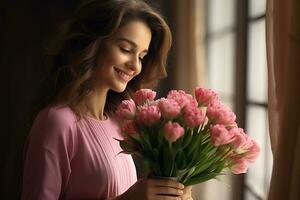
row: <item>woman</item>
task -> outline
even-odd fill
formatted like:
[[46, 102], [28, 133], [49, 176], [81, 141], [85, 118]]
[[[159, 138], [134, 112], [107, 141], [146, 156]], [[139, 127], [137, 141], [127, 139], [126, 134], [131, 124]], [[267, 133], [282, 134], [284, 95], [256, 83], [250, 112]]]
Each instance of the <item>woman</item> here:
[[37, 105], [38, 114], [34, 121], [27, 143], [25, 160], [22, 199], [122, 199], [127, 200], [158, 199], [191, 199], [191, 188], [170, 180], [143, 179], [137, 181], [135, 168], [131, 156], [123, 154], [118, 154], [121, 150], [118, 143], [114, 138], [122, 138], [113, 114], [120, 101], [129, 97], [136, 90], [151, 84], [166, 75], [165, 66], [168, 52], [171, 42], [171, 35], [168, 27], [164, 20], [143, 1], [135, 0], [94, 0], [80, 7], [75, 13], [68, 24], [59, 48], [49, 61], [52, 68], [49, 77], [46, 81]]

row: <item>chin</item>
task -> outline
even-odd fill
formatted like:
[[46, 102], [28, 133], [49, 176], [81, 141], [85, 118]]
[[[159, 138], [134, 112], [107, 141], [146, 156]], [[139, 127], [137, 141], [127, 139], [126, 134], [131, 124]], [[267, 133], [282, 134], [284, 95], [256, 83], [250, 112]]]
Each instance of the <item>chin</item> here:
[[111, 88], [111, 90], [115, 91], [113, 92], [121, 93], [125, 91], [126, 87], [126, 85], [121, 87], [120, 86], [118, 87]]

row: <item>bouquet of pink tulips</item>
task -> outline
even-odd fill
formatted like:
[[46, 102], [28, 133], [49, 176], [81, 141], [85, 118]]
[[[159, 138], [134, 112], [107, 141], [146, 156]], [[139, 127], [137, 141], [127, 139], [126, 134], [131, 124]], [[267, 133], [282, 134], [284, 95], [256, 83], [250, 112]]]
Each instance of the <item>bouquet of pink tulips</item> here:
[[223, 173], [225, 168], [229, 168], [231, 172], [237, 174], [246, 172], [248, 168], [248, 164], [255, 161], [259, 153], [259, 148], [256, 142], [247, 135], [242, 128], [237, 127], [236, 117], [230, 108], [221, 103], [216, 93], [210, 89], [196, 88], [195, 93], [195, 98], [181, 90], [172, 90], [168, 93], [166, 98], [155, 99], [157, 93], [149, 89], [142, 89], [136, 92], [132, 99], [122, 101], [116, 112], [117, 116], [120, 118], [122, 131], [124, 134], [124, 140], [119, 140], [123, 153], [133, 154], [141, 157], [144, 162], [145, 172], [147, 176], [166, 177], [176, 177], [176, 180], [186, 185], [191, 185], [206, 181], [215, 177]]

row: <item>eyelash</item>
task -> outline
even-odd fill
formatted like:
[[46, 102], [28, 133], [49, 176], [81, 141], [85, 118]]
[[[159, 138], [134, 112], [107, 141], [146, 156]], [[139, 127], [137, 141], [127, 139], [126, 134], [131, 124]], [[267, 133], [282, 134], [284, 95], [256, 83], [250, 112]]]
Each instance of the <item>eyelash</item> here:
[[[120, 48], [122, 52], [127, 53], [131, 53], [131, 50], [126, 49], [124, 48]], [[142, 60], [144, 59], [139, 57], [140, 62], [144, 61]]]
[[132, 52], [131, 51], [127, 49], [123, 48], [119, 48], [121, 49], [121, 51], [128, 53]]

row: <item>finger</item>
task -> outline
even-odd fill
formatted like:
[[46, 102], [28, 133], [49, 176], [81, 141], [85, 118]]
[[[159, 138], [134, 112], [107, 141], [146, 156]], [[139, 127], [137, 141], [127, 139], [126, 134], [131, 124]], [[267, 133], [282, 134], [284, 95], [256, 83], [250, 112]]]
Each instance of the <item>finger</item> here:
[[192, 186], [185, 186], [184, 189], [186, 191], [192, 191]]
[[182, 196], [180, 196], [182, 200], [191, 200], [192, 199], [191, 194], [192, 193], [187, 193], [183, 194]]
[[155, 185], [159, 187], [171, 187], [179, 189], [184, 189], [184, 185], [182, 183], [171, 180], [167, 180], [153, 179], [155, 181]]
[[171, 187], [156, 187], [151, 189], [153, 190], [152, 192], [159, 195], [172, 195], [179, 196], [184, 194], [184, 191], [180, 189], [178, 189]]
[[185, 195], [186, 194], [191, 194], [192, 192], [192, 186], [186, 186], [183, 191]]
[[158, 200], [181, 200], [181, 198], [179, 197], [165, 196], [159, 195], [161, 196], [157, 196], [153, 199]]
[[181, 196], [181, 200], [192, 200], [194, 199], [190, 196], [186, 197], [187, 196]]
[[184, 192], [184, 193], [181, 197], [182, 200], [192, 200], [192, 189], [191, 191], [192, 188], [188, 186], [189, 187], [185, 187]]

